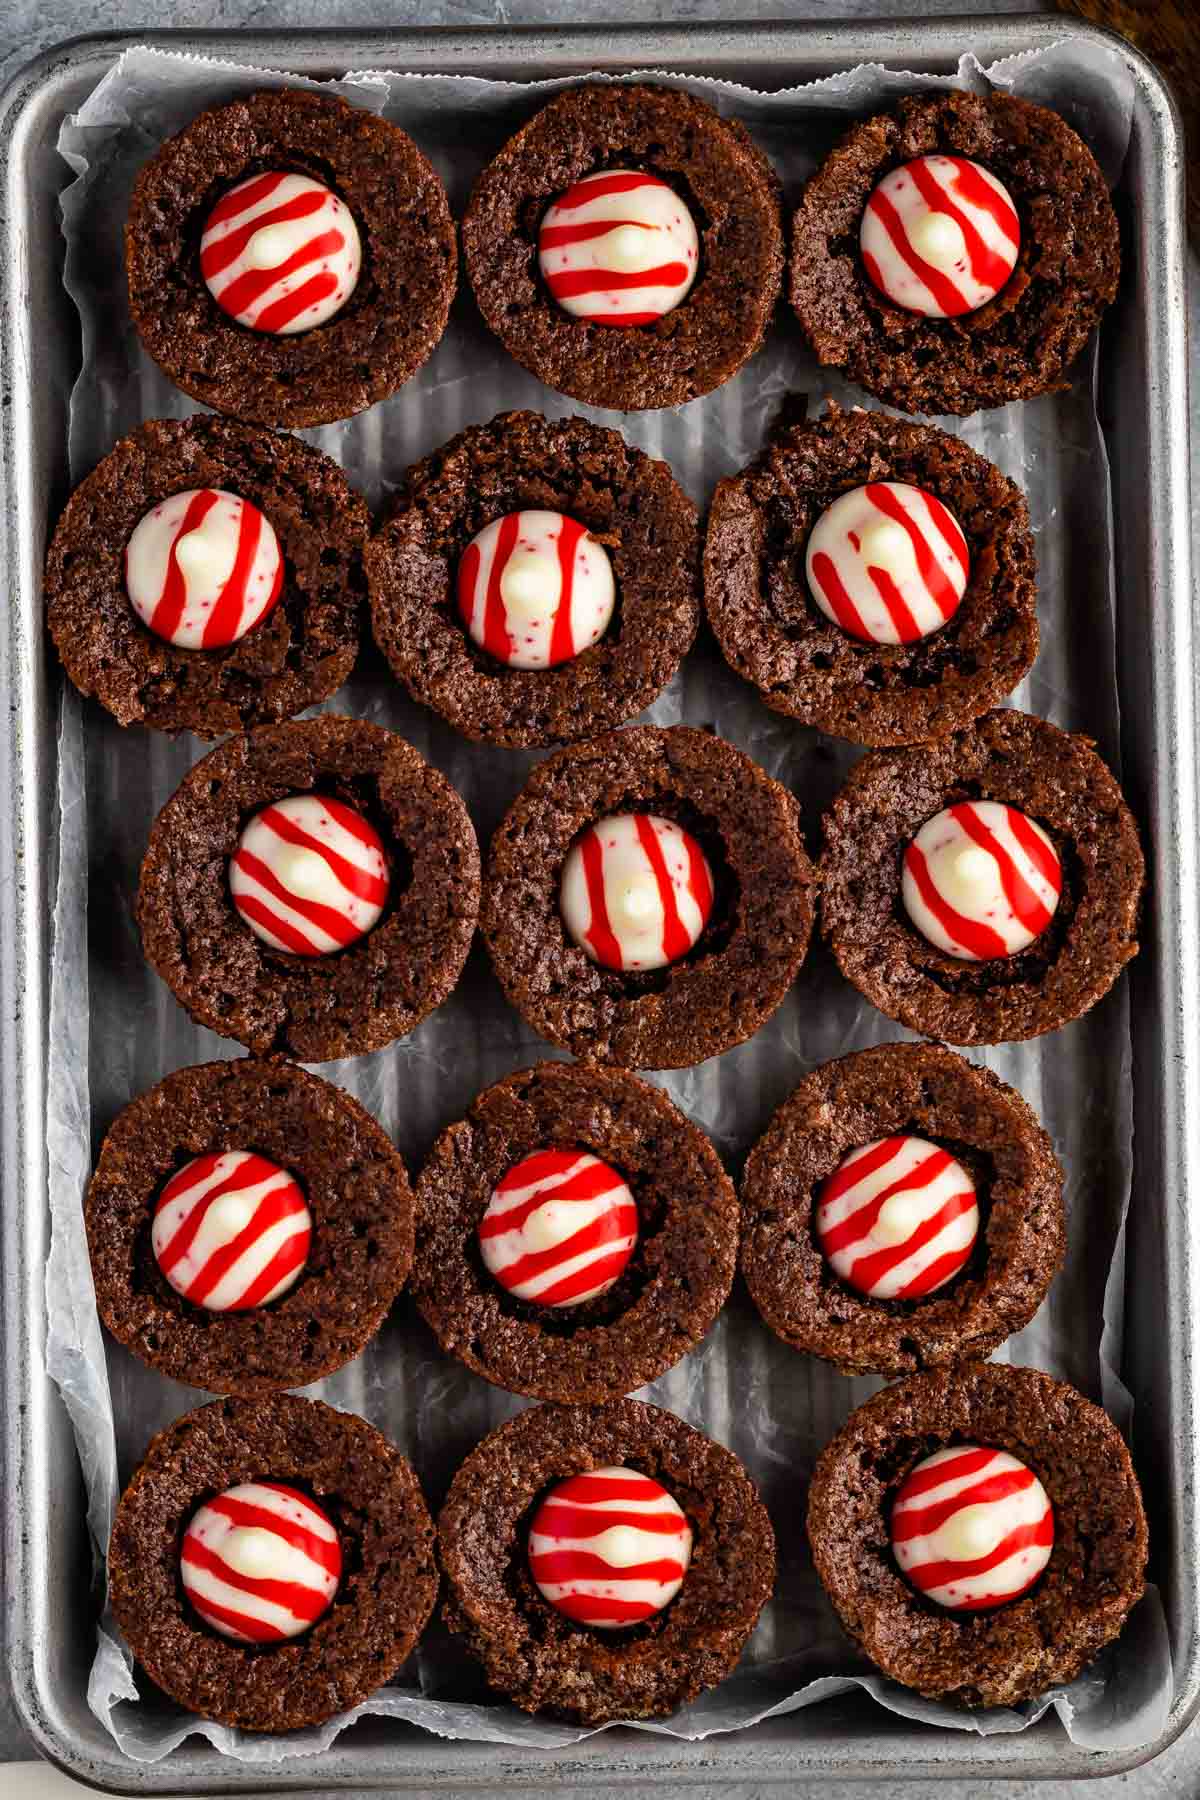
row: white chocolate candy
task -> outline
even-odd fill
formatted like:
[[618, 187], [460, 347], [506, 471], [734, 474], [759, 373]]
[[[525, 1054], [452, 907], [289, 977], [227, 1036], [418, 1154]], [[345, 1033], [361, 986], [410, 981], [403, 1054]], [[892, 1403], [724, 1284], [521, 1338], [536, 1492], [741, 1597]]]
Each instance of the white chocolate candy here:
[[697, 941], [711, 913], [714, 896], [712, 872], [700, 846], [690, 834], [670, 820], [649, 814], [613, 815], [588, 828], [571, 849], [564, 865], [560, 896], [561, 913], [568, 935], [594, 960], [613, 969], [647, 969], [665, 966], [686, 954]]
[[381, 840], [369, 823], [353, 809], [328, 797], [312, 794], [290, 797], [261, 809], [244, 828], [230, 864], [230, 889], [236, 910], [254, 933], [273, 948], [304, 956], [323, 956], [355, 942], [373, 927], [381, 915], [388, 893], [387, 867]]
[[[187, 1526], [181, 1552], [181, 1577], [185, 1594], [202, 1621], [226, 1637], [246, 1643], [273, 1643], [296, 1637], [311, 1627], [328, 1609], [341, 1579], [342, 1557], [337, 1531], [324, 1510], [300, 1491], [276, 1482], [258, 1481], [231, 1487], [199, 1508]], [[268, 1583], [274, 1592], [262, 1592]]]
[[867, 202], [860, 226], [860, 247], [864, 265], [874, 286], [891, 301], [908, 311], [939, 318], [959, 316], [982, 307], [999, 293], [1013, 273], [1020, 247], [1020, 223], [1008, 189], [978, 163], [956, 156], [928, 155], [895, 168], [876, 186]]
[[1042, 828], [1020, 811], [997, 801], [974, 801], [955, 804], [928, 819], [904, 853], [901, 899], [913, 924], [928, 941], [948, 955], [965, 960], [983, 960], [1015, 954], [1030, 945], [1049, 925], [1061, 897], [1063, 872], [1052, 842]]
[[844, 493], [819, 516], [808, 539], [805, 574], [814, 600], [826, 617], [861, 641], [889, 644], [912, 643], [941, 628], [957, 610], [967, 586], [971, 564], [965, 537], [954, 515], [932, 494], [908, 484], [889, 481], [869, 484]]
[[539, 269], [553, 298], [569, 314], [608, 326], [646, 325], [677, 307], [690, 291], [699, 267], [699, 241], [694, 220], [685, 204], [668, 184], [644, 172], [610, 169], [585, 178], [562, 194], [548, 209], [539, 232]]
[[1034, 1472], [1009, 1453], [969, 1444], [940, 1449], [917, 1464], [902, 1484], [892, 1509], [891, 1540], [896, 1562], [911, 1584], [926, 1598], [950, 1610], [976, 1610], [1008, 1602], [1031, 1588], [1049, 1561], [1054, 1543], [1053, 1511], [1046, 1491]]
[[272, 611], [282, 590], [283, 558], [273, 525], [256, 506], [222, 489], [180, 491], [157, 504], [135, 527], [125, 551], [125, 586], [130, 602], [143, 623], [158, 636], [184, 649], [216, 648], [237, 642]]
[[838, 1276], [860, 1292], [874, 1299], [917, 1299], [943, 1288], [967, 1263], [979, 1232], [979, 1214], [975, 1187], [965, 1168], [945, 1150], [918, 1136], [903, 1134], [871, 1142], [849, 1152], [818, 1190], [814, 1225], [818, 1246]]
[[189, 1162], [168, 1181], [156, 1202], [151, 1231], [152, 1249], [159, 1267], [171, 1286], [193, 1304], [215, 1312], [243, 1310], [277, 1300], [298, 1282], [311, 1247], [312, 1217], [299, 1184], [290, 1172], [259, 1154], [240, 1150], [206, 1154]]
[[610, 1290], [628, 1263], [638, 1237], [638, 1213], [631, 1190], [612, 1167], [588, 1152], [554, 1149], [532, 1153], [509, 1170], [493, 1192], [479, 1226], [480, 1251], [486, 1268], [503, 1287], [520, 1299], [555, 1308], [578, 1304]]
[[658, 1482], [628, 1467], [608, 1467], [567, 1479], [551, 1490], [532, 1519], [528, 1546], [531, 1575], [543, 1596], [568, 1617], [600, 1629], [616, 1629], [645, 1619], [661, 1611], [680, 1590], [690, 1561], [693, 1536], [685, 1514], [674, 1499]]
[[606, 551], [578, 521], [554, 511], [529, 510], [502, 516], [480, 531], [466, 548], [459, 565], [457, 580], [458, 611], [473, 640], [499, 661], [517, 669], [544, 669], [571, 659], [603, 637], [612, 618], [616, 593], [612, 566]]
[[209, 214], [201, 241], [201, 274], [220, 308], [249, 329], [279, 335], [295, 334], [325, 323], [343, 307], [357, 284], [362, 261], [361, 242], [354, 218], [342, 201], [320, 182], [301, 174], [273, 172], [248, 178], [227, 192]]

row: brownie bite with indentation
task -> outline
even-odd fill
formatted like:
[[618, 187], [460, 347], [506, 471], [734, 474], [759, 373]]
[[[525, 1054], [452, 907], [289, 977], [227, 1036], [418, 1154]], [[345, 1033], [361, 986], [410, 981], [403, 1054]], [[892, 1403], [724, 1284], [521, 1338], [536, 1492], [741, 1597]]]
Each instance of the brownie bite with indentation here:
[[699, 614], [697, 511], [663, 463], [626, 444], [619, 434], [579, 418], [557, 421], [518, 411], [469, 428], [409, 471], [388, 517], [369, 544], [366, 556], [374, 633], [395, 675], [414, 696], [472, 739], [513, 747], [571, 741], [619, 725], [649, 705], [672, 677], [694, 639]]

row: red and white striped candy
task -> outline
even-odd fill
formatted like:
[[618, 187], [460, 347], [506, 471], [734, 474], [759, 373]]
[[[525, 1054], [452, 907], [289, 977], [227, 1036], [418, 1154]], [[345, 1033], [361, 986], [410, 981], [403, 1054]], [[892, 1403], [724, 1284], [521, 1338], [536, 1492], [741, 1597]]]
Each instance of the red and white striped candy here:
[[872, 191], [860, 224], [860, 247], [864, 265], [873, 284], [883, 295], [905, 310], [933, 317], [955, 317], [978, 309], [996, 296], [1013, 273], [1020, 246], [1020, 224], [1012, 199], [1005, 186], [978, 163], [957, 156], [922, 156], [891, 171]]
[[946, 808], [925, 823], [903, 855], [902, 900], [912, 923], [930, 943], [947, 954], [965, 960], [985, 960], [1015, 954], [1030, 945], [1049, 925], [1061, 897], [1063, 871], [1054, 845], [1042, 828], [1016, 808], [993, 801], [967, 801]]
[[902, 1572], [922, 1596], [950, 1610], [978, 1610], [1010, 1601], [1032, 1586], [1050, 1559], [1054, 1541], [1053, 1509], [1043, 1486], [1033, 1471], [1007, 1452], [963, 1444], [938, 1451], [918, 1463], [901, 1486], [894, 1503], [891, 1522], [891, 1547]]
[[361, 242], [354, 218], [343, 202], [327, 187], [310, 177], [294, 173], [270, 172], [246, 179], [228, 191], [210, 212], [200, 241], [201, 276], [218, 305], [239, 323], [256, 331], [286, 336], [321, 325], [339, 311], [356, 287], [361, 265]]
[[336, 1529], [322, 1508], [298, 1490], [280, 1483], [264, 1480], [234, 1486], [198, 1508], [185, 1531], [181, 1553], [181, 1576], [185, 1594], [200, 1618], [224, 1636], [240, 1642], [273, 1643], [296, 1637], [308, 1629], [328, 1610], [341, 1580], [342, 1554]]
[[254, 816], [243, 830], [230, 865], [230, 888], [236, 910], [254, 933], [273, 948], [304, 956], [323, 956], [343, 948], [365, 935], [380, 918], [389, 890], [383, 843], [370, 824], [355, 810], [331, 798], [312, 794], [290, 797], [271, 804]]
[[628, 1264], [638, 1237], [638, 1214], [631, 1190], [614, 1169], [588, 1151], [544, 1150], [525, 1157], [508, 1171], [492, 1194], [479, 1226], [480, 1251], [486, 1268], [499, 1283], [518, 1298], [550, 1307], [571, 1306], [608, 1292]]
[[273, 1301], [294, 1287], [303, 1269], [311, 1246], [312, 1218], [300, 1186], [290, 1172], [255, 1152], [234, 1151], [206, 1154], [187, 1163], [164, 1187], [153, 1210], [152, 1245], [157, 1264], [172, 1287], [192, 1303], [217, 1312], [244, 1310]]
[[528, 1539], [531, 1574], [542, 1595], [567, 1617], [601, 1629], [617, 1629], [643, 1620], [663, 1610], [681, 1588], [691, 1556], [693, 1535], [685, 1514], [665, 1488], [649, 1477], [626, 1467], [610, 1467], [570, 1478], [551, 1490], [535, 1514]]
[[838, 1276], [861, 1293], [875, 1299], [914, 1299], [933, 1293], [953, 1278], [967, 1262], [978, 1233], [979, 1215], [974, 1185], [966, 1170], [950, 1153], [920, 1136], [898, 1135], [869, 1143], [850, 1152], [820, 1188], [814, 1226], [818, 1245]]
[[498, 660], [518, 669], [541, 669], [565, 662], [601, 638], [611, 619], [616, 596], [612, 567], [605, 549], [575, 520], [553, 511], [529, 510], [508, 514], [486, 526], [468, 545], [459, 564], [457, 583], [458, 610], [473, 640]]
[[686, 205], [666, 182], [643, 172], [610, 169], [584, 178], [561, 195], [546, 212], [539, 233], [539, 269], [554, 299], [567, 313], [602, 325], [633, 326], [650, 323], [678, 306], [690, 290], [698, 270], [699, 244], [695, 223]]
[[618, 971], [663, 967], [685, 955], [697, 941], [711, 913], [714, 896], [712, 873], [704, 853], [692, 835], [668, 819], [646, 814], [622, 814], [609, 817], [588, 828], [568, 853], [562, 876], [560, 906], [568, 935], [594, 960]]
[[864, 641], [888, 644], [912, 643], [939, 629], [954, 615], [966, 590], [970, 559], [965, 537], [956, 519], [932, 494], [908, 484], [882, 481], [845, 492], [819, 516], [810, 536], [806, 556], [807, 583], [820, 610], [849, 634]]
[[188, 649], [214, 648], [237, 642], [273, 610], [282, 590], [283, 560], [277, 536], [269, 520], [256, 506], [223, 489], [185, 490], [164, 500], [142, 517], [131, 535], [125, 554], [125, 583], [130, 602], [145, 625], [162, 639]]

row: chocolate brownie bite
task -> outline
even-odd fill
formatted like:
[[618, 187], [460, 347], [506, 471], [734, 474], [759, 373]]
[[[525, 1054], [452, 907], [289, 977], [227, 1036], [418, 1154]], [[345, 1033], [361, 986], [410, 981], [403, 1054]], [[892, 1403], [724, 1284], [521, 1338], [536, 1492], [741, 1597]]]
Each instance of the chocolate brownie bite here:
[[884, 402], [909, 412], [968, 414], [1067, 386], [1067, 372], [1117, 290], [1120, 264], [1119, 230], [1107, 187], [1089, 148], [1056, 112], [1008, 94], [931, 93], [907, 97], [895, 110], [852, 126], [808, 183], [793, 221], [789, 285], [791, 304], [820, 363], [841, 368], [848, 378]]
[[301, 428], [350, 417], [394, 392], [428, 359], [444, 331], [457, 280], [456, 236], [444, 188], [428, 160], [400, 127], [336, 97], [298, 88], [277, 88], [207, 110], [164, 144], [138, 175], [124, 232], [130, 307], [143, 347], [178, 387], [215, 410], [263, 424]]
[[132, 1101], [108, 1129], [88, 1192], [85, 1215], [98, 1310], [111, 1335], [150, 1366], [177, 1380], [222, 1394], [251, 1395], [313, 1383], [358, 1356], [377, 1331], [408, 1275], [415, 1239], [413, 1198], [402, 1160], [376, 1121], [349, 1095], [289, 1062], [242, 1059], [181, 1069]]
[[[411, 1465], [384, 1436], [360, 1418], [312, 1400], [281, 1394], [253, 1400], [222, 1399], [185, 1415], [155, 1437], [117, 1507], [108, 1549], [110, 1597], [115, 1618], [142, 1669], [176, 1702], [203, 1717], [251, 1731], [279, 1732], [315, 1725], [354, 1706], [390, 1679], [416, 1645], [438, 1597], [433, 1525]], [[264, 1589], [286, 1590], [286, 1600], [263, 1594]]]
[[73, 493], [52, 537], [44, 572], [48, 627], [68, 675], [82, 694], [95, 696], [122, 725], [139, 723], [170, 732], [188, 729], [205, 739], [288, 718], [333, 694], [348, 677], [357, 658], [365, 588], [361, 554], [370, 523], [367, 509], [333, 460], [295, 438], [200, 414], [186, 420], [152, 420], [118, 443]]
[[[534, 1406], [500, 1426], [473, 1451], [456, 1474], [438, 1522], [440, 1560], [449, 1585], [443, 1617], [483, 1664], [489, 1683], [526, 1711], [548, 1713], [589, 1725], [667, 1715], [730, 1674], [773, 1588], [777, 1563], [770, 1520], [747, 1474], [732, 1453], [671, 1414], [628, 1398], [599, 1407]], [[573, 1569], [557, 1540], [596, 1533], [581, 1512], [627, 1496], [629, 1531], [654, 1541], [643, 1561], [659, 1564], [650, 1580], [618, 1563], [595, 1573]]]
[[808, 1497], [807, 1532], [817, 1572], [849, 1637], [890, 1677], [926, 1696], [969, 1706], [1012, 1706], [1074, 1679], [1119, 1632], [1143, 1591], [1148, 1533], [1140, 1489], [1124, 1441], [1104, 1412], [1066, 1383], [1030, 1368], [977, 1364], [918, 1374], [877, 1394], [856, 1410], [820, 1456]]
[[409, 692], [470, 738], [510, 746], [534, 746], [574, 740], [620, 724], [648, 706], [671, 679], [694, 639], [699, 616], [697, 511], [664, 464], [627, 445], [620, 434], [577, 417], [554, 422], [532, 412], [513, 412], [469, 428], [410, 470], [389, 516], [365, 553], [375, 636], [393, 671]]
[[846, 413], [831, 405], [821, 419], [784, 426], [747, 470], [718, 484], [710, 511], [704, 559], [706, 609], [729, 666], [756, 686], [768, 706], [833, 735], [871, 746], [916, 743], [960, 729], [1012, 692], [1034, 662], [1038, 645], [1035, 558], [1027, 505], [1017, 485], [964, 442], [937, 429], [858, 409]]
[[558, 752], [535, 769], [492, 840], [481, 926], [500, 983], [511, 1004], [547, 1039], [581, 1057], [632, 1067], [669, 1068], [694, 1064], [748, 1039], [780, 1004], [804, 959], [811, 930], [813, 872], [803, 847], [795, 799], [742, 752], [711, 733], [679, 726], [628, 728]]
[[1033, 1318], [1062, 1262], [1066, 1244], [1061, 1170], [1048, 1135], [1021, 1096], [988, 1071], [935, 1044], [889, 1044], [827, 1063], [810, 1072], [776, 1114], [748, 1158], [740, 1193], [744, 1217], [741, 1266], [751, 1297], [768, 1326], [792, 1348], [827, 1359], [847, 1374], [901, 1375], [926, 1367], [985, 1357]]
[[479, 851], [467, 809], [449, 782], [396, 733], [366, 722], [326, 715], [233, 738], [195, 765], [157, 816], [141, 871], [136, 910], [146, 957], [195, 1020], [261, 1054], [282, 1050], [303, 1061], [321, 1061], [376, 1050], [410, 1031], [454, 989], [471, 945], [479, 904]]
[[736, 1263], [739, 1216], [735, 1192], [710, 1141], [656, 1088], [626, 1072], [586, 1065], [543, 1063], [509, 1076], [478, 1095], [465, 1119], [449, 1127], [434, 1145], [417, 1183], [417, 1246], [412, 1295], [443, 1349], [501, 1388], [546, 1400], [593, 1403], [624, 1395], [665, 1373], [704, 1337], [727, 1298]]
[[937, 744], [869, 754], [858, 763], [826, 816], [820, 865], [821, 928], [843, 973], [878, 1010], [915, 1031], [956, 1044], [989, 1044], [1029, 1039], [1064, 1026], [1101, 1000], [1138, 948], [1136, 932], [1145, 868], [1136, 825], [1116, 782], [1088, 739], [1021, 712], [1001, 710]]
[[484, 319], [514, 358], [546, 384], [589, 405], [627, 410], [677, 406], [729, 381], [762, 344], [781, 287], [784, 259], [779, 183], [768, 161], [738, 121], [722, 118], [708, 103], [683, 91], [643, 84], [570, 87], [541, 108], [481, 173], [461, 225], [467, 273]]

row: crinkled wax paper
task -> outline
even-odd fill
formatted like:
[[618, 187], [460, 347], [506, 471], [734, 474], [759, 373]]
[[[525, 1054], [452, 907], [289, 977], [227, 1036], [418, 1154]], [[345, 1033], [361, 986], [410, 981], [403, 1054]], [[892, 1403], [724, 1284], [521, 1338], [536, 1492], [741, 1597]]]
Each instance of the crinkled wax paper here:
[[[167, 1381], [100, 1337], [79, 1204], [92, 1155], [118, 1109], [170, 1070], [238, 1050], [190, 1021], [141, 958], [132, 910], [139, 863], [153, 816], [202, 749], [196, 741], [121, 729], [69, 691], [63, 701], [59, 765], [61, 828], [50, 1071], [53, 1244], [48, 1274], [49, 1364], [74, 1417], [97, 1545], [105, 1545], [115, 1499], [153, 1432], [205, 1396]], [[750, 1468], [778, 1525], [780, 1583], [733, 1679], [653, 1730], [688, 1738], [741, 1728], [858, 1685], [904, 1716], [982, 1733], [1023, 1729], [1051, 1705], [1077, 1744], [1126, 1749], [1154, 1738], [1168, 1711], [1172, 1670], [1158, 1597], [1143, 1602], [1118, 1645], [1083, 1679], [1027, 1708], [965, 1716], [884, 1681], [846, 1643], [812, 1570], [797, 1521], [817, 1452], [875, 1383], [849, 1380], [781, 1346], [737, 1292], [707, 1341], [646, 1393], [732, 1448]], [[287, 77], [140, 49], [127, 53], [63, 130], [60, 147], [78, 176], [64, 197], [68, 282], [82, 318], [84, 361], [71, 408], [71, 467], [76, 481], [142, 419], [195, 410], [141, 352], [128, 317], [120, 233], [136, 168], [199, 109]], [[1127, 1425], [1128, 1399], [1118, 1377], [1131, 1138], [1128, 1002], [1123, 985], [1094, 1013], [1048, 1039], [976, 1053], [1042, 1114], [1066, 1168], [1071, 1244], [1066, 1266], [1036, 1320], [1001, 1353], [1070, 1379]], [[1118, 748], [1109, 487], [1104, 445], [1093, 404], [1094, 350], [1066, 393], [949, 424], [1027, 488], [1038, 542], [1043, 643], [1035, 672], [1015, 703], [1094, 737], [1114, 764]], [[789, 200], [850, 118], [917, 86], [997, 86], [1056, 105], [1083, 131], [1113, 180], [1127, 148], [1133, 94], [1118, 55], [1078, 45], [981, 68], [968, 56], [952, 78], [862, 68], [788, 93], [762, 94], [715, 81], [680, 81], [745, 121], [780, 171]], [[435, 1135], [488, 1083], [545, 1051], [499, 995], [478, 949], [455, 996], [409, 1039], [377, 1055], [323, 1067], [379, 1117], [415, 1170]], [[436, 354], [405, 390], [356, 420], [310, 433], [378, 507], [410, 464], [465, 425], [519, 404], [559, 416], [578, 409], [519, 369], [486, 331], [464, 291]], [[862, 1002], [818, 948], [779, 1013], [748, 1045], [661, 1082], [735, 1165], [802, 1074], [826, 1058], [904, 1034]], [[446, 1359], [405, 1300], [360, 1361], [311, 1390], [372, 1420], [412, 1458], [435, 1508], [461, 1458], [493, 1426], [522, 1405]], [[723, 389], [676, 412], [596, 416], [669, 464], [697, 501], [759, 449], [776, 406], [790, 389], [851, 404], [862, 397], [815, 366], [783, 308], [764, 351]], [[329, 89], [401, 122], [435, 160], [459, 213], [475, 175], [513, 129], [560, 85], [361, 73]], [[798, 794], [810, 834], [857, 752], [773, 715], [701, 644], [649, 718], [708, 726], [737, 743]], [[407, 1720], [445, 1736], [543, 1747], [571, 1743], [583, 1732], [519, 1713], [490, 1694], [438, 1624], [400, 1677], [358, 1710]], [[127, 1651], [106, 1623], [91, 1676], [90, 1703], [127, 1755], [155, 1761], [193, 1731], [247, 1763], [310, 1755], [328, 1746], [348, 1721], [266, 1740], [193, 1719], [153, 1692], [140, 1698]], [[484, 843], [535, 758], [472, 746], [408, 701], [370, 649], [334, 707], [396, 727], [448, 775], [466, 798]]]

